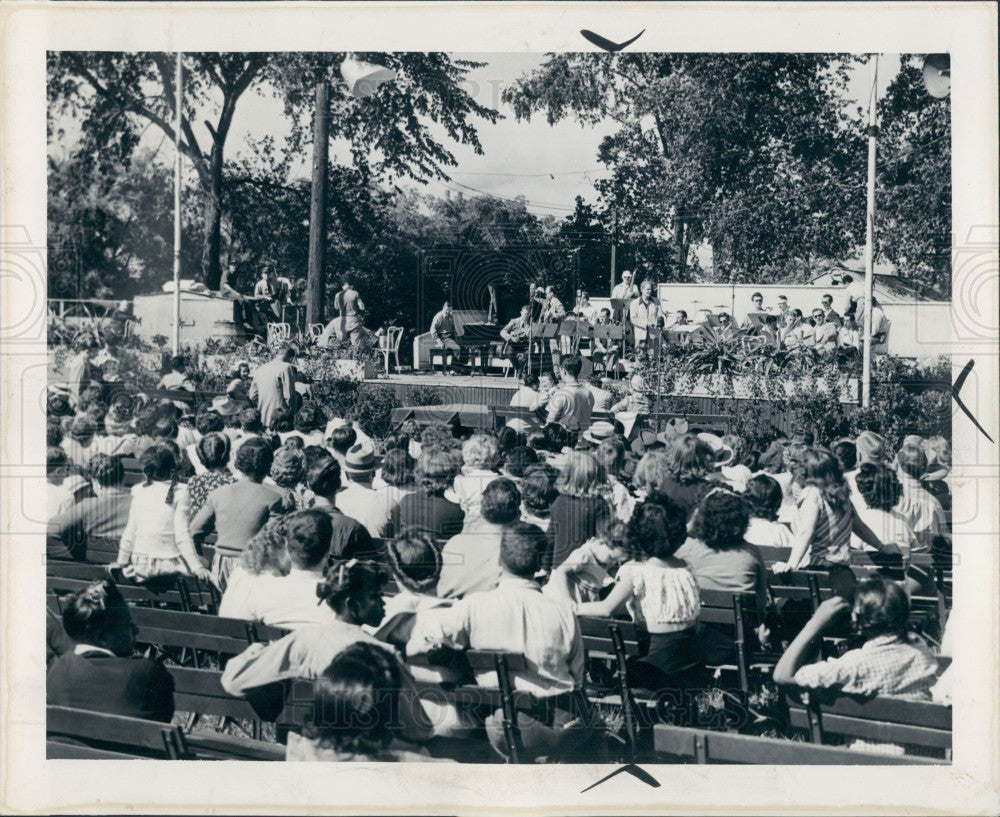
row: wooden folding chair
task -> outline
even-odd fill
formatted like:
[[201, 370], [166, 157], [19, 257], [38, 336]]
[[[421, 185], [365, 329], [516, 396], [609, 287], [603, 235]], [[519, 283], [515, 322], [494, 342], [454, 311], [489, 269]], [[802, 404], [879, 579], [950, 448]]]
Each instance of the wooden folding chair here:
[[46, 708], [46, 734], [51, 741], [69, 742], [86, 745], [95, 749], [121, 752], [146, 758], [175, 759], [187, 759], [192, 758], [180, 727], [159, 722], [51, 705]]
[[833, 697], [813, 690], [808, 694], [809, 702], [804, 704], [796, 694], [787, 695], [790, 725], [806, 732], [813, 743], [829, 743], [831, 738], [858, 738], [877, 742], [920, 747], [942, 753], [945, 759], [950, 759], [952, 746], [952, 712], [949, 706], [927, 702], [921, 702], [889, 697], [878, 697], [866, 700], [848, 696]]
[[703, 764], [790, 765], [894, 765], [935, 764], [940, 761], [918, 757], [902, 757], [804, 743], [785, 739], [758, 737], [657, 724], [653, 727], [655, 752], [672, 759]]

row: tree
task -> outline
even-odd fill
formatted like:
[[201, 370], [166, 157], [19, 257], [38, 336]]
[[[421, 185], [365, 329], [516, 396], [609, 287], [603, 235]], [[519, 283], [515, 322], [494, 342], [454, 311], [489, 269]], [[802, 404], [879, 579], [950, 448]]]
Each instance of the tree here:
[[544, 111], [550, 123], [572, 115], [585, 124], [611, 119], [621, 127], [601, 144], [598, 157], [613, 173], [597, 184], [606, 213], [615, 204], [619, 233], [630, 242], [661, 249], [665, 240], [674, 243], [675, 259], [660, 276], [683, 281], [688, 271], [690, 245], [706, 239], [715, 251], [716, 270], [724, 280], [774, 280], [799, 271], [817, 257], [837, 257], [856, 245], [864, 227], [863, 150], [859, 150], [860, 126], [850, 116], [842, 95], [847, 83], [847, 58], [825, 54], [660, 54], [626, 52], [614, 54], [558, 54], [507, 90], [504, 97], [520, 119]]
[[[436, 137], [434, 126], [442, 127], [447, 137], [482, 152], [471, 117], [495, 121], [500, 114], [475, 102], [459, 84], [467, 71], [479, 65], [435, 53], [357, 54], [396, 70], [399, 78], [370, 99], [358, 100], [341, 93], [332, 95], [330, 137], [347, 139], [351, 146], [351, 163], [364, 182], [402, 178], [444, 177], [443, 167], [456, 164], [454, 158]], [[221, 271], [225, 147], [238, 101], [250, 89], [281, 99], [293, 129], [285, 150], [299, 155], [311, 139], [310, 120], [315, 83], [324, 79], [340, 89], [339, 66], [346, 55], [333, 53], [231, 54], [186, 54], [180, 148], [199, 176], [204, 210], [204, 233], [200, 272], [207, 287], [217, 289]], [[145, 127], [154, 126], [170, 139], [174, 139], [173, 59], [166, 53], [52, 52], [48, 54], [50, 139], [57, 115], [68, 113], [81, 120], [83, 150], [99, 153], [114, 146], [126, 161]], [[203, 121], [210, 138], [205, 148], [196, 137], [194, 121], [209, 114], [214, 121]]]
[[[146, 151], [136, 153], [127, 163], [109, 162], [107, 154], [102, 154], [102, 168], [95, 164], [93, 155], [76, 153], [63, 157], [50, 156], [48, 175], [48, 289], [51, 297], [74, 298], [97, 298], [124, 297], [158, 288], [170, 277], [172, 260], [173, 204], [170, 172]], [[190, 239], [197, 239], [197, 231], [190, 226], [197, 223], [197, 214], [189, 208], [185, 214], [185, 231]], [[189, 240], [183, 244], [188, 253], [185, 263], [194, 263], [197, 259], [189, 252], [196, 241]]]
[[934, 297], [949, 299], [951, 292], [951, 120], [950, 97], [933, 98], [923, 85], [920, 56], [905, 55], [899, 72], [878, 104], [879, 124], [876, 198], [876, 222], [879, 253], [897, 267], [900, 276], [909, 279], [920, 290]]

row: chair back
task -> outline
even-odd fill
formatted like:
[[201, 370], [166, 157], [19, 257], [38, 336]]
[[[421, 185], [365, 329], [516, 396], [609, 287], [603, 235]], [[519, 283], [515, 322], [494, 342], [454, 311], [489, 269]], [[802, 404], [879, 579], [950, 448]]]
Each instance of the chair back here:
[[795, 765], [892, 765], [935, 764], [941, 761], [918, 757], [901, 757], [871, 752], [855, 751], [843, 748], [810, 744], [782, 739], [749, 736], [660, 724], [653, 727], [655, 752], [672, 758], [700, 764]]
[[190, 756], [180, 727], [159, 722], [51, 705], [46, 707], [46, 731], [48, 738], [85, 744], [94, 748], [140, 755], [148, 758], [171, 759], [184, 759]]
[[867, 700], [844, 696], [831, 700], [820, 694], [810, 694], [810, 702], [806, 704], [788, 696], [789, 721], [792, 727], [807, 730], [812, 743], [823, 743], [832, 735], [896, 744], [903, 744], [937, 750], [949, 757], [952, 745], [952, 712], [950, 707], [940, 704], [889, 697], [878, 697]]
[[279, 342], [286, 341], [291, 338], [291, 325], [288, 323], [275, 322], [277, 323], [267, 323], [267, 342], [269, 346]]

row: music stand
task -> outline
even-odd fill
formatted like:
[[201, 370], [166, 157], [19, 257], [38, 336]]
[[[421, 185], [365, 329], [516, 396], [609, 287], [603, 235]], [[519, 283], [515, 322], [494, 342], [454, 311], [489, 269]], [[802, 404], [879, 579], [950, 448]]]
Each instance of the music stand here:
[[632, 299], [623, 299], [611, 298], [610, 301], [612, 312], [612, 319], [617, 322], [620, 322], [624, 320], [625, 314]]

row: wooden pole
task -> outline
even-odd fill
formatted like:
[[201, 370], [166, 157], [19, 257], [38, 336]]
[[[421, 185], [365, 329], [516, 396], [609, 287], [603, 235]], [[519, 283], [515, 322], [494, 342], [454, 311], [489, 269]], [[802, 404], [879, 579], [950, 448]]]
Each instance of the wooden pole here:
[[613, 291], [616, 284], [616, 252], [617, 230], [617, 210], [614, 205], [612, 208], [612, 238], [610, 262], [610, 291]]
[[181, 301], [180, 282], [181, 252], [181, 181], [182, 158], [180, 144], [182, 125], [182, 100], [183, 96], [182, 73], [182, 53], [178, 52], [176, 56], [175, 83], [175, 99], [176, 107], [175, 140], [174, 193], [174, 236], [173, 259], [173, 282], [174, 286], [173, 301], [173, 353], [176, 357], [180, 352], [180, 334], [181, 322], [180, 305]]
[[865, 410], [870, 407], [871, 395], [872, 335], [872, 304], [874, 273], [874, 228], [877, 130], [876, 121], [878, 58], [876, 53], [874, 61], [873, 83], [870, 98], [868, 126], [868, 158], [865, 262], [866, 270], [864, 300], [864, 318], [862, 330], [863, 344], [862, 406]]
[[314, 141], [312, 171], [312, 186], [307, 291], [306, 321], [308, 326], [324, 322], [326, 226], [326, 195], [328, 168], [328, 146], [329, 90], [326, 81], [320, 81], [316, 88], [314, 123]]

